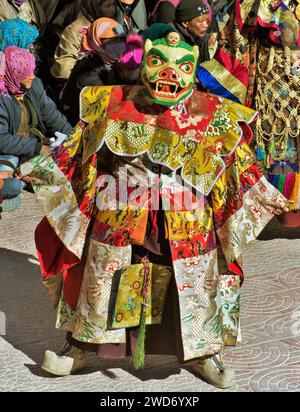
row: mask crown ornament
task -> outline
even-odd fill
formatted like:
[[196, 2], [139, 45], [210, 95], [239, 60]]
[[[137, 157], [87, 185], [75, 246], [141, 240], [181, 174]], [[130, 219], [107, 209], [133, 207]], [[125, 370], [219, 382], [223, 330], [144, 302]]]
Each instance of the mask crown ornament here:
[[146, 39], [144, 50], [144, 57], [142, 65], [142, 73], [141, 71], [142, 80], [152, 99], [155, 103], [169, 107], [176, 105], [189, 96], [192, 91], [196, 81], [196, 71], [199, 54], [198, 46], [192, 46], [180, 40], [180, 35], [176, 32], [170, 32], [166, 38], [153, 41]]
[[167, 34], [166, 41], [169, 46], [177, 46], [179, 45], [181, 40], [180, 37], [179, 33], [175, 32], [171, 32]]

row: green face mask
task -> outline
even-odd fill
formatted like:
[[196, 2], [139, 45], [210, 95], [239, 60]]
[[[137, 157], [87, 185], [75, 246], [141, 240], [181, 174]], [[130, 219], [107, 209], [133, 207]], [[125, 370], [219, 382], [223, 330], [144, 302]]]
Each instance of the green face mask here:
[[199, 53], [197, 45], [193, 47], [181, 41], [178, 33], [169, 33], [166, 39], [162, 39], [154, 41], [147, 40], [145, 44], [144, 57], [141, 74], [143, 82], [152, 98], [155, 103], [169, 107], [177, 104], [188, 96], [191, 92], [195, 84], [196, 78], [196, 70]]

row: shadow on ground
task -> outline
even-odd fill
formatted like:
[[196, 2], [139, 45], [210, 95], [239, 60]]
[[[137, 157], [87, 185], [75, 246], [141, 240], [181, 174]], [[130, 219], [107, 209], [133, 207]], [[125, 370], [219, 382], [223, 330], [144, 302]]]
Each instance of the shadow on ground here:
[[263, 241], [277, 239], [300, 239], [300, 227], [291, 228], [287, 227], [285, 227], [280, 223], [276, 217], [271, 220], [271, 221], [265, 228], [259, 236], [258, 239]]
[[[129, 359], [119, 360], [100, 360], [90, 353], [87, 369], [77, 375], [61, 378], [52, 378], [39, 368], [45, 349], [58, 350], [64, 342], [64, 333], [55, 329], [55, 312], [42, 282], [39, 264], [36, 258], [33, 237], [34, 229], [42, 217], [43, 213], [34, 195], [26, 194], [22, 208], [3, 218], [0, 223], [0, 273], [0, 310], [6, 314], [7, 334], [0, 337], [0, 391], [76, 391], [130, 392], [149, 391], [169, 392], [196, 391], [216, 391], [213, 387], [204, 383], [191, 374], [189, 369], [182, 369], [173, 356], [147, 356], [145, 370], [135, 371], [131, 368]], [[300, 391], [300, 356], [299, 335], [294, 334], [293, 327], [298, 319], [294, 318], [300, 311], [300, 257], [299, 253], [300, 241], [300, 228], [286, 229], [274, 218], [259, 237], [259, 241], [247, 247], [245, 255], [245, 283], [242, 289], [242, 304], [241, 308], [243, 340], [242, 344], [236, 348], [228, 348], [225, 355], [226, 362], [237, 371], [237, 386], [233, 391]]]
[[18, 350], [20, 350], [37, 363], [39, 363], [41, 354], [45, 349], [47, 338], [52, 338], [57, 331], [54, 330], [54, 312], [49, 304], [49, 300], [47, 292], [42, 285], [40, 269], [36, 257], [30, 254], [20, 253], [6, 249], [0, 247], [0, 280], [1, 284], [0, 293], [0, 310], [6, 315], [6, 335], [2, 337]]
[[[121, 360], [108, 360], [96, 358], [93, 355], [89, 354], [87, 368], [82, 371], [76, 373], [76, 376], [88, 376], [94, 373], [99, 372], [104, 377], [112, 381], [117, 381], [119, 377], [112, 369], [117, 369], [129, 374], [133, 377], [145, 383], [148, 379], [155, 380], [163, 380], [167, 379], [171, 376], [179, 375], [183, 369], [185, 369], [191, 372], [190, 368], [182, 368], [178, 364], [175, 357], [146, 356], [146, 364], [143, 370], [135, 371], [130, 365], [130, 359], [128, 358]], [[57, 377], [51, 375], [41, 369], [39, 365], [25, 364], [25, 367], [29, 370], [32, 375], [43, 378], [48, 378], [57, 379]]]
[[[28, 370], [35, 376], [49, 378], [49, 374], [41, 370], [40, 366], [45, 349], [56, 350], [64, 343], [64, 333], [54, 329], [55, 319], [55, 311], [51, 306], [47, 291], [42, 285], [41, 274], [37, 259], [32, 255], [0, 248], [0, 279], [1, 283], [0, 296], [0, 311], [6, 315], [6, 335], [2, 337], [16, 349], [28, 356], [37, 365], [25, 364]], [[114, 373], [108, 369], [115, 368], [124, 370], [142, 381], [149, 379], [165, 379], [172, 375], [180, 374], [180, 368], [175, 357], [161, 357], [161, 361], [154, 368], [152, 358], [160, 358], [156, 356], [147, 357], [145, 370], [136, 371], [131, 368], [129, 358], [118, 360], [103, 360], [90, 353], [89, 357], [88, 368], [79, 375], [86, 375], [98, 371], [108, 378], [114, 379]]]

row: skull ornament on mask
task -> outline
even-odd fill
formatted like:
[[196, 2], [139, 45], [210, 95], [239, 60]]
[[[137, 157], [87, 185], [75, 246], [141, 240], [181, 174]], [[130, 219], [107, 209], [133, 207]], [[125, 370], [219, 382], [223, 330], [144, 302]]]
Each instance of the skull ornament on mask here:
[[151, 97], [155, 103], [169, 107], [177, 104], [189, 96], [195, 84], [196, 78], [196, 70], [199, 53], [197, 45], [193, 47], [184, 42], [180, 41], [178, 33], [168, 34], [167, 39], [161, 39], [154, 41], [146, 40], [145, 44], [144, 57], [141, 74], [142, 80], [148, 91]]

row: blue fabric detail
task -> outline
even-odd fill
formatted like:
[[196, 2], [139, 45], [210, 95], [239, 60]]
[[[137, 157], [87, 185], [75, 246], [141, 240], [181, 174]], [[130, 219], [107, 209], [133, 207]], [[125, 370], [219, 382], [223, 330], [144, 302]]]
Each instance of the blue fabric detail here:
[[284, 11], [289, 10], [288, 6], [286, 5], [284, 5], [286, 4], [282, 1], [280, 5], [280, 6]]
[[12, 199], [6, 199], [2, 201], [1, 207], [4, 213], [5, 212], [11, 212], [18, 208], [21, 205], [22, 201], [21, 195], [18, 196]]
[[[11, 155], [0, 155], [0, 160], [4, 160], [10, 162], [16, 169], [19, 163], [19, 159], [17, 156]], [[0, 163], [0, 171], [9, 171], [14, 172], [14, 170], [8, 166], [1, 164], [1, 161]]]
[[274, 187], [278, 189], [279, 185], [279, 181], [280, 175], [278, 174], [274, 174], [273, 177], [273, 181], [272, 183]]
[[[24, 189], [26, 185], [26, 183], [18, 179], [14, 178], [6, 178], [8, 179], [4, 179], [4, 185], [1, 190], [1, 195], [2, 195], [4, 199], [12, 199], [20, 195], [23, 188]], [[0, 155], [0, 159], [10, 162], [16, 169], [19, 163], [19, 159], [17, 156], [11, 155]], [[0, 164], [0, 171], [9, 171], [14, 172], [14, 170], [8, 166]]]
[[26, 183], [18, 179], [14, 178], [6, 178], [8, 179], [4, 179], [4, 185], [2, 189], [1, 190], [1, 195], [2, 193], [4, 199], [11, 199], [16, 197], [20, 195], [22, 190], [26, 185]]
[[215, 77], [204, 68], [198, 65], [197, 70], [197, 77], [200, 82], [208, 89], [208, 91], [219, 96], [226, 98], [233, 101], [237, 103], [241, 103], [241, 101], [228, 90], [217, 81]]

